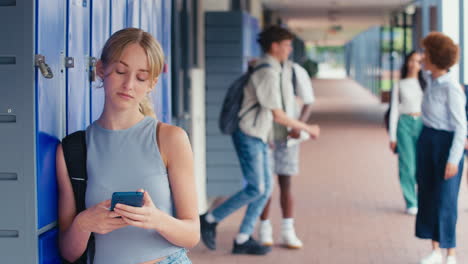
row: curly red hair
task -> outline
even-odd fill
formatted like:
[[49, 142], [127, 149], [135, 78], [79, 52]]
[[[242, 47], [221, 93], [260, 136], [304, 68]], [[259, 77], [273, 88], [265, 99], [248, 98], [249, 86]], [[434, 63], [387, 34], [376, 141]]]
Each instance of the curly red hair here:
[[421, 41], [423, 48], [424, 46], [426, 56], [428, 56], [429, 61], [433, 64], [438, 68], [443, 70], [447, 70], [458, 62], [459, 56], [459, 47], [454, 42], [451, 38], [444, 34], [439, 32], [431, 32]]

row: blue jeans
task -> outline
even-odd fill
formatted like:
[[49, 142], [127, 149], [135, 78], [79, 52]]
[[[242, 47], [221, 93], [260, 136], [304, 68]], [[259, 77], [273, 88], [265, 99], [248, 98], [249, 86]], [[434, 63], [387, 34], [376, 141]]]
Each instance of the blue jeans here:
[[457, 174], [453, 177], [447, 180], [444, 179], [445, 169], [453, 139], [453, 132], [438, 130], [424, 126], [424, 127], [418, 142], [417, 161], [418, 207], [419, 207], [416, 219], [416, 237], [424, 239], [430, 239], [438, 242], [441, 248], [456, 248], [456, 227], [458, 215], [458, 197], [463, 169], [464, 159], [460, 161]]
[[168, 256], [163, 260], [159, 262], [158, 262], [154, 264], [192, 264], [186, 253], [187, 251], [186, 249], [182, 249]]
[[232, 138], [239, 160], [244, 179], [246, 183], [244, 188], [232, 196], [211, 212], [218, 223], [231, 214], [245, 205], [248, 205], [247, 210], [240, 228], [240, 233], [251, 235], [254, 230], [255, 224], [263, 210], [266, 203], [271, 195], [272, 189], [272, 175], [270, 166], [268, 145], [258, 138], [252, 137], [243, 133], [239, 129], [233, 133]]

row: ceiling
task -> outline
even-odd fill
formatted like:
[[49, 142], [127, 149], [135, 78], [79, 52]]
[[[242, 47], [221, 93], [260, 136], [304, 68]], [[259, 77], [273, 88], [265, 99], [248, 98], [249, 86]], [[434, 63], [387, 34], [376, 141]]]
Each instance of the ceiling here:
[[390, 12], [396, 9], [401, 8], [414, 1], [410, 0], [262, 0], [264, 6], [279, 13], [285, 23], [306, 42], [318, 45], [342, 45], [361, 32], [373, 26], [387, 24], [389, 19], [388, 16]]

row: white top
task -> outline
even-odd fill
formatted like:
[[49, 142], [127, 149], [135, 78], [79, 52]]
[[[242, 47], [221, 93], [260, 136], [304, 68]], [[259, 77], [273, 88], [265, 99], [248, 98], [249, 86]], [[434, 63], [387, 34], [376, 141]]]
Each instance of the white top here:
[[389, 129], [390, 139], [392, 142], [396, 142], [397, 126], [399, 117], [401, 114], [420, 113], [423, 97], [423, 92], [419, 83], [418, 79], [414, 78], [407, 78], [399, 81], [399, 84], [393, 88], [391, 98], [391, 108], [389, 120]]
[[296, 63], [293, 64], [293, 69], [295, 73], [296, 77], [296, 86], [297, 96], [302, 99], [303, 103], [306, 104], [312, 104], [315, 100], [311, 79], [307, 72], [303, 67]]
[[[313, 103], [314, 97], [311, 80], [306, 70], [298, 64], [288, 60], [283, 63], [281, 75], [281, 94], [284, 105], [284, 110], [287, 116], [294, 119], [299, 119], [303, 105]], [[276, 141], [283, 141], [287, 139], [290, 128], [284, 126], [274, 122], [273, 125], [273, 139]], [[293, 75], [295, 75], [295, 82], [293, 82]], [[296, 90], [296, 94], [294, 94], [294, 89]]]
[[[280, 87], [280, 82], [282, 67], [279, 61], [269, 55], [266, 55], [258, 60], [255, 66], [263, 64], [269, 64], [270, 66], [258, 70], [252, 74], [248, 83], [244, 89], [244, 96], [239, 116], [245, 115], [240, 121], [239, 126], [240, 130], [247, 135], [261, 139], [265, 143], [267, 143], [272, 131], [273, 123], [273, 117], [272, 110], [277, 109], [282, 109], [282, 99]], [[247, 112], [251, 107], [259, 102], [260, 106], [248, 112]], [[287, 102], [288, 98], [282, 98]]]

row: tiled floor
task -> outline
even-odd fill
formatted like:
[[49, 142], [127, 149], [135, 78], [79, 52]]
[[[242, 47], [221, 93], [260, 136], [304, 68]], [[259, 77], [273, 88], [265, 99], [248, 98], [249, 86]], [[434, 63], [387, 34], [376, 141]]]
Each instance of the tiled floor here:
[[[231, 255], [232, 241], [245, 210], [234, 213], [218, 226], [218, 250], [213, 252], [206, 249], [201, 243], [188, 254], [194, 263], [236, 263], [240, 264], [257, 263], [328, 263], [337, 264], [346, 263], [355, 264], [374, 263], [379, 264], [412, 263], [417, 264], [420, 258], [430, 251], [430, 242], [414, 238], [414, 217], [403, 214], [404, 204], [398, 181], [396, 157], [389, 151], [387, 135], [382, 125], [382, 117], [386, 107], [380, 104], [376, 98], [351, 80], [315, 80], [313, 83], [317, 97], [311, 122], [321, 124], [322, 134], [320, 140], [306, 142], [303, 146], [301, 154], [301, 174], [294, 178], [293, 187], [296, 194], [296, 230], [306, 246], [301, 250], [290, 250], [275, 246], [269, 255], [260, 257]], [[459, 263], [468, 263], [468, 188], [464, 177], [460, 193], [458, 231], [458, 249]], [[278, 201], [278, 193], [276, 188], [273, 196], [272, 219], [275, 231], [279, 231], [280, 219], [280, 211]]]

